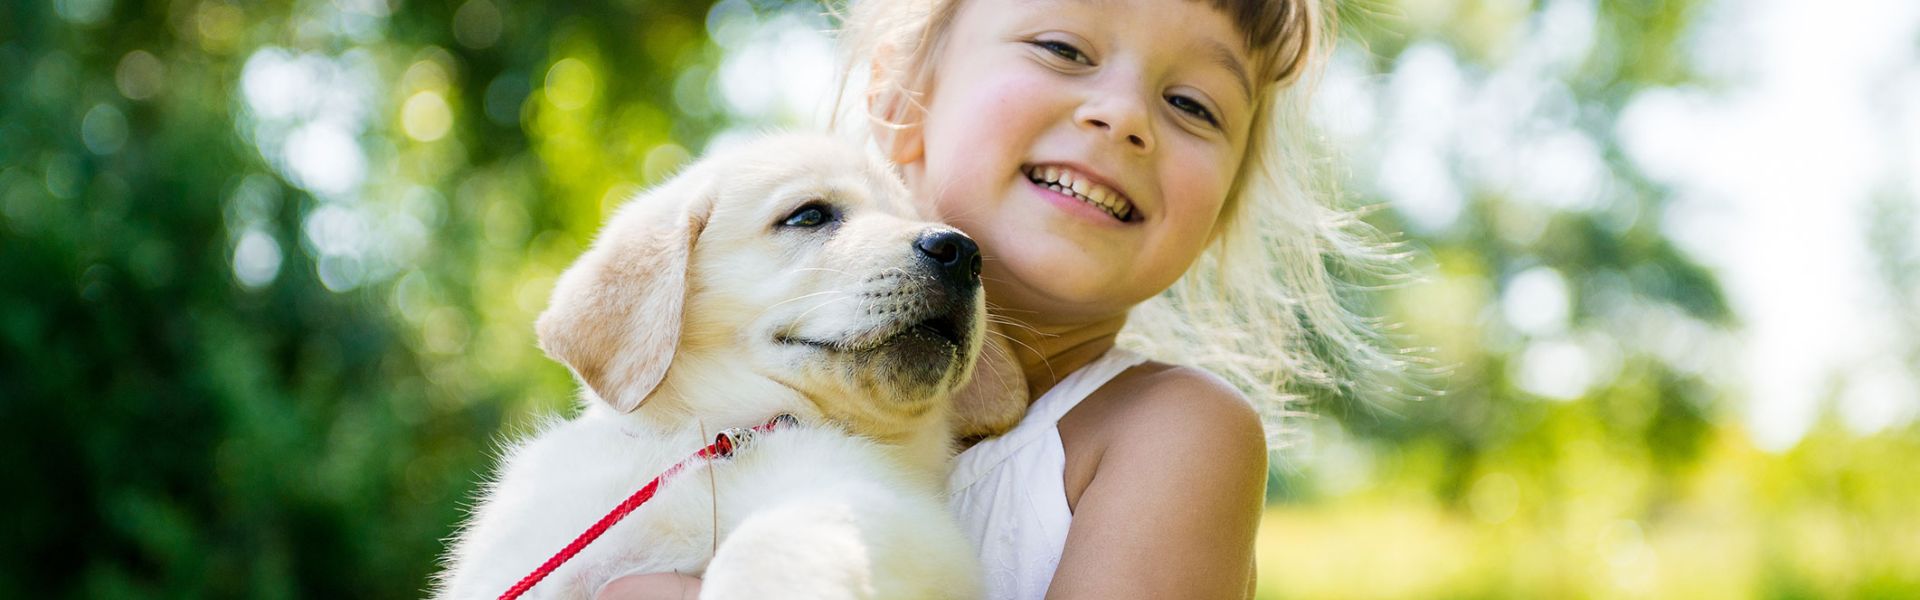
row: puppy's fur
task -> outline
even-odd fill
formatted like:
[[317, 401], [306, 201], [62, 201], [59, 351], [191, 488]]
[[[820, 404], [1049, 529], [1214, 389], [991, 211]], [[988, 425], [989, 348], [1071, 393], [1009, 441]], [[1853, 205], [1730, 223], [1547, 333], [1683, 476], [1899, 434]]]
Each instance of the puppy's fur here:
[[[978, 594], [973, 553], [944, 507], [943, 486], [954, 416], [948, 400], [967, 380], [982, 342], [983, 305], [977, 279], [941, 271], [921, 241], [932, 235], [960, 235], [941, 225], [915, 220], [905, 190], [884, 166], [824, 137], [786, 135], [750, 142], [702, 161], [618, 210], [593, 245], [558, 281], [549, 307], [536, 324], [541, 347], [583, 381], [581, 415], [552, 424], [508, 450], [495, 480], [451, 548], [435, 594], [447, 598], [496, 597], [655, 475], [707, 443], [722, 428], [752, 426], [783, 412], [797, 416], [801, 426], [762, 434], [736, 457], [709, 466], [698, 462], [663, 485], [656, 496], [539, 584], [529, 597], [586, 597], [615, 576], [631, 572], [677, 572], [704, 576], [702, 598], [968, 598]], [[1003, 421], [1009, 399], [995, 399], [978, 422]], [[807, 206], [828, 210], [830, 222], [808, 227]]]

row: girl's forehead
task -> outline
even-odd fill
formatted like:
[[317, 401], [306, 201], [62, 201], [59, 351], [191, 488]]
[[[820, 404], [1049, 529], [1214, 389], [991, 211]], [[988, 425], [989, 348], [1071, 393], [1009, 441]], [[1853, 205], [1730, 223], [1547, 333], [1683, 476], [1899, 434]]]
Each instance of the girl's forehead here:
[[1078, 5], [1103, 10], [1114, 10], [1130, 8], [1146, 8], [1158, 11], [1176, 10], [1187, 7], [1209, 10], [1226, 17], [1228, 21], [1243, 38], [1249, 48], [1262, 45], [1254, 42], [1264, 39], [1270, 40], [1279, 36], [1291, 11], [1298, 4], [1298, 0], [1012, 0], [1015, 4], [1031, 6], [1064, 5]]
[[[1248, 34], [1251, 24], [1241, 22], [1233, 5], [1252, 3], [1263, 4], [1283, 3], [1288, 0], [1000, 0], [1021, 9], [1043, 12], [1052, 11], [1071, 11], [1115, 18], [1130, 12], [1154, 17], [1153, 23], [1163, 30], [1176, 25], [1191, 27], [1196, 24], [1192, 19], [1196, 15], [1213, 15], [1233, 33], [1241, 34], [1237, 40], [1203, 31], [1220, 49], [1229, 53], [1249, 54], [1256, 46]], [[994, 0], [959, 0], [978, 3]], [[1243, 42], [1236, 45], [1232, 41]]]

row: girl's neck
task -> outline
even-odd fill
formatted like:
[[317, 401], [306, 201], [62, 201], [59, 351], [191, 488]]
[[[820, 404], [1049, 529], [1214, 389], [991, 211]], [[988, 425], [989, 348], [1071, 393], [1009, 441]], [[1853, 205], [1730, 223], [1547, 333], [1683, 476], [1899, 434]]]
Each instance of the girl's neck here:
[[1120, 313], [1109, 318], [1091, 322], [1061, 325], [1036, 325], [1017, 322], [1001, 330], [1012, 339], [1013, 352], [1025, 376], [1030, 400], [1037, 399], [1069, 374], [1098, 358], [1114, 346], [1117, 335], [1126, 322], [1126, 313]]

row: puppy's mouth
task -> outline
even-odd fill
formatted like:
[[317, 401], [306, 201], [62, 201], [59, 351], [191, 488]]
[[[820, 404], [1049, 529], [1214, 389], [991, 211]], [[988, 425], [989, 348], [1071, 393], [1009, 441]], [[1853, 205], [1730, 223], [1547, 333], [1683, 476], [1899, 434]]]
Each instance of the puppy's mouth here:
[[917, 335], [925, 337], [930, 337], [936, 340], [955, 347], [961, 346], [964, 336], [958, 322], [950, 316], [943, 315], [927, 319], [911, 326], [900, 335]]
[[866, 333], [835, 340], [816, 339], [790, 334], [783, 334], [776, 336], [777, 343], [806, 346], [837, 353], [849, 353], [869, 351], [901, 343], [922, 343], [931, 342], [954, 348], [963, 347], [965, 340], [965, 333], [958, 320], [951, 315], [937, 315], [878, 335]]

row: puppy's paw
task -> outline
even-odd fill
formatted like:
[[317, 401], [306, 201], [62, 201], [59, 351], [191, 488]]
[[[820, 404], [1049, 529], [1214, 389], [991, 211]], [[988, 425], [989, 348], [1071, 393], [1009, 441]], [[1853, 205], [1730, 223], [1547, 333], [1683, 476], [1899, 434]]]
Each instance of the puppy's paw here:
[[753, 515], [728, 536], [708, 566], [700, 597], [704, 600], [725, 600], [759, 598], [846, 599], [875, 597], [871, 552], [850, 509], [830, 506], [783, 506]]
[[861, 502], [815, 500], [766, 509], [748, 518], [726, 538], [707, 568], [700, 596], [702, 600], [739, 600], [765, 598], [785, 598], [797, 600], [839, 600], [885, 598], [971, 598], [977, 596], [972, 557], [956, 534], [942, 529], [938, 516], [904, 506], [881, 507]]

